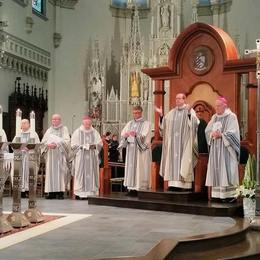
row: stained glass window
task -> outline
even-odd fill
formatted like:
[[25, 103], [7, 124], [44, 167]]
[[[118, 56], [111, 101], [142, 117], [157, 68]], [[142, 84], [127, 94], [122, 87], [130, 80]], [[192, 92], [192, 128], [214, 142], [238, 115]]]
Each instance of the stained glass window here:
[[117, 8], [128, 8], [126, 7], [130, 4], [132, 4], [136, 3], [138, 7], [139, 8], [144, 9], [148, 9], [149, 7], [149, 0], [111, 0], [111, 6]]
[[199, 0], [199, 5], [206, 6], [210, 5], [210, 0]]
[[43, 8], [43, 4], [44, 0], [33, 0], [32, 2], [32, 6], [33, 10], [39, 13], [43, 14], [44, 12]]

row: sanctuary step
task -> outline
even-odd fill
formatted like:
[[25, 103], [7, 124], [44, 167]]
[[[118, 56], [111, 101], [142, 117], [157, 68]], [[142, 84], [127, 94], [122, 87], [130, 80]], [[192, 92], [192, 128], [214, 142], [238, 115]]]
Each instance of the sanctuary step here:
[[125, 257], [102, 258], [102, 260], [149, 260], [153, 259], [160, 260], [170, 260], [172, 259], [177, 260], [196, 259], [200, 260], [235, 259], [260, 259], [260, 241], [259, 230], [251, 230], [248, 220], [240, 218], [234, 218], [235, 223], [233, 227], [213, 233], [183, 238], [179, 240], [173, 238], [163, 239], [146, 254], [142, 256], [129, 257], [123, 256]]
[[165, 192], [165, 194], [162, 192], [143, 192], [138, 192], [138, 197], [130, 197], [123, 193], [113, 193], [109, 195], [104, 195], [89, 197], [88, 202], [89, 204], [98, 205], [112, 206], [119, 207], [161, 211], [181, 213], [190, 214], [202, 215], [215, 216], [242, 216], [243, 212], [242, 203], [237, 202], [235, 203], [227, 203], [209, 202], [204, 199], [199, 199], [197, 194], [193, 200], [192, 198], [192, 194], [181, 194], [185, 197], [183, 199], [180, 194], [176, 195], [175, 193], [169, 192]]
[[144, 200], [156, 200], [174, 202], [179, 202], [198, 201], [205, 201], [207, 200], [207, 196], [205, 194], [201, 193], [197, 193], [190, 191], [175, 191], [171, 192], [165, 191], [167, 192], [161, 191], [155, 191], [157, 192], [149, 191], [138, 191], [138, 198]]

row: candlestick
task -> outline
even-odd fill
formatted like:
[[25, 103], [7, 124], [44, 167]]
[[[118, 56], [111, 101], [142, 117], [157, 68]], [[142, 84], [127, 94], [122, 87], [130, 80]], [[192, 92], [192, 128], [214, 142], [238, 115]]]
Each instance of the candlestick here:
[[30, 133], [33, 134], [35, 133], [35, 112], [33, 111], [31, 111], [30, 116]]
[[16, 137], [21, 137], [21, 123], [22, 115], [22, 111], [18, 108], [16, 111]]

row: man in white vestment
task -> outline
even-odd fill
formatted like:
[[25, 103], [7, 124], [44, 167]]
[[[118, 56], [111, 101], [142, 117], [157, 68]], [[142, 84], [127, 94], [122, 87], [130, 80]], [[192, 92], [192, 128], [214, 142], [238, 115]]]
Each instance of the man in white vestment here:
[[92, 127], [92, 120], [89, 116], [85, 116], [80, 127], [76, 129], [72, 135], [71, 142], [71, 146], [75, 156], [73, 160], [73, 167], [72, 174], [74, 177], [74, 194], [76, 195], [76, 199], [85, 199], [89, 196], [94, 195], [98, 195], [99, 191], [99, 159], [98, 154], [102, 148], [103, 144], [101, 137], [97, 130]]
[[182, 189], [191, 189], [194, 178], [194, 168], [196, 164], [198, 155], [197, 140], [197, 130], [199, 122], [195, 112], [186, 102], [186, 95], [182, 93], [176, 94], [176, 107], [171, 110], [163, 117], [162, 109], [155, 108], [160, 115], [160, 128], [163, 139], [162, 152], [162, 156], [160, 168], [160, 174], [168, 184], [168, 190], [170, 191]]
[[[1, 133], [0, 131], [1, 142], [6, 143], [7, 141], [7, 137], [5, 132], [4, 129], [0, 129]], [[1, 147], [1, 151], [4, 152], [8, 152], [9, 150], [8, 149], [8, 145], [4, 145]]]
[[46, 162], [45, 188], [45, 193], [48, 193], [47, 199], [53, 199], [57, 198], [60, 199], [64, 199], [64, 193], [67, 183], [68, 168], [68, 164], [70, 153], [69, 154], [70, 142], [70, 138], [69, 133], [67, 127], [62, 125], [61, 120], [61, 116], [55, 113], [52, 117], [52, 125], [46, 132], [43, 137], [42, 142], [43, 146], [42, 153], [45, 154]]
[[216, 101], [216, 107], [215, 105], [216, 113], [212, 117], [205, 130], [207, 141], [210, 147], [206, 181], [206, 186], [212, 187], [212, 191], [211, 194], [212, 198], [217, 198], [225, 200], [233, 200], [235, 196], [236, 185], [239, 185], [239, 180], [238, 167], [240, 151], [240, 136], [238, 120], [236, 115], [228, 108], [227, 101], [224, 97], [219, 97]]
[[[14, 158], [13, 153], [9, 153], [8, 145], [7, 144], [3, 144], [0, 152], [2, 154], [3, 158], [3, 167], [4, 168], [0, 169], [2, 172], [2, 179], [3, 177], [2, 183], [3, 187], [0, 188], [4, 188], [5, 182], [10, 174], [12, 179], [13, 174]], [[7, 143], [7, 137], [5, 132], [4, 129], [0, 129], [0, 141], [3, 143]]]
[[[21, 192], [21, 197], [28, 197], [29, 187], [29, 156], [30, 152], [27, 147], [22, 145], [21, 148], [22, 161], [21, 162], [22, 164], [20, 169], [21, 173], [22, 181]], [[37, 133], [35, 132], [30, 132], [30, 123], [28, 119], [23, 119], [21, 122], [21, 143], [28, 143], [32, 138], [34, 139], [34, 143], [40, 143], [40, 141]], [[17, 137], [17, 136], [15, 136], [13, 140], [14, 143]]]
[[[6, 133], [5, 133], [4, 129], [0, 129], [0, 135], [1, 139], [0, 137], [1, 142], [6, 143], [8, 142], [7, 139]], [[3, 144], [1, 148], [1, 153], [4, 153], [6, 156], [8, 152], [9, 154], [9, 149], [8, 144]], [[13, 162], [12, 163], [13, 165]]]
[[151, 158], [151, 126], [150, 122], [144, 120], [142, 116], [142, 111], [143, 111], [141, 106], [135, 106], [132, 111], [133, 115], [133, 120], [132, 120], [126, 124], [121, 133], [121, 140], [118, 149], [126, 147], [126, 160], [125, 167], [124, 186], [126, 186], [129, 191], [128, 195], [137, 195], [137, 190], [146, 190], [150, 188], [150, 180]]

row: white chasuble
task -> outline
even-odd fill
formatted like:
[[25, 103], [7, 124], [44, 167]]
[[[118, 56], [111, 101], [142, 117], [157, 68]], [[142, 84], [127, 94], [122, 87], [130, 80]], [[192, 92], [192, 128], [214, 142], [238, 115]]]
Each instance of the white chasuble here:
[[[68, 165], [70, 153], [70, 138], [68, 130], [66, 126], [62, 126], [56, 127], [50, 127], [46, 132], [42, 140], [42, 152], [45, 156], [46, 164], [45, 189], [45, 193], [54, 192], [64, 192], [67, 184], [68, 178]], [[56, 143], [57, 147], [53, 149], [48, 148], [48, 144], [52, 143]]]
[[99, 158], [98, 156], [103, 144], [100, 135], [97, 130], [92, 127], [88, 130], [83, 127], [85, 126], [81, 126], [75, 130], [72, 136], [71, 142], [71, 146], [74, 154], [73, 164], [73, 168], [72, 173], [74, 177], [74, 194], [82, 198], [85, 198], [91, 195], [98, 195], [99, 187]]

